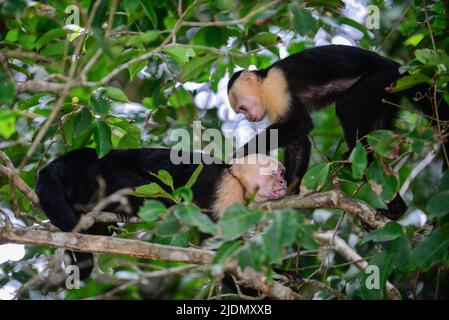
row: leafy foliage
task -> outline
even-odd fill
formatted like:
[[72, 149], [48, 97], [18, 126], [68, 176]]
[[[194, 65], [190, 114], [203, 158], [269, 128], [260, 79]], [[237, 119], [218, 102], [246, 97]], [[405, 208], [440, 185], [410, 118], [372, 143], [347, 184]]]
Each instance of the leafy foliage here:
[[[431, 84], [430, 98], [437, 92], [449, 103], [448, 10], [441, 1], [415, 1], [373, 2], [380, 10], [380, 29], [371, 29], [361, 20], [353, 19], [342, 12], [343, 2], [334, 0], [312, 1], [201, 1], [183, 0], [179, 9], [175, 1], [123, 0], [113, 9], [114, 0], [82, 1], [69, 11], [72, 1], [27, 2], [22, 0], [2, 0], [0, 7], [0, 147], [12, 160], [24, 181], [34, 189], [36, 174], [46, 163], [65, 152], [92, 146], [100, 158], [114, 148], [171, 147], [170, 135], [176, 129], [183, 128], [192, 133], [192, 120], [201, 119], [204, 128], [238, 128], [221, 97], [225, 83], [219, 81], [238, 68], [264, 68], [284, 56], [318, 44], [341, 41], [377, 51], [401, 63], [403, 75], [389, 90], [399, 92], [420, 84]], [[355, 299], [387, 298], [384, 287], [387, 280], [397, 286], [403, 297], [434, 298], [436, 290], [444, 299], [449, 296], [447, 269], [449, 264], [449, 169], [441, 174], [441, 160], [422, 162], [446, 137], [443, 132], [448, 123], [431, 127], [436, 121], [417, 114], [411, 102], [401, 101], [399, 118], [396, 122], [397, 131], [379, 130], [360, 138], [355, 148], [349, 154], [333, 106], [314, 115], [313, 150], [310, 166], [301, 186], [312, 191], [325, 191], [336, 187], [376, 208], [381, 208], [401, 190], [410, 208], [406, 218], [368, 233], [356, 219], [336, 210], [264, 210], [241, 204], [232, 205], [218, 221], [214, 221], [193, 202], [192, 188], [202, 168], [200, 164], [185, 186], [174, 189], [174, 179], [165, 171], [153, 172], [156, 182], [135, 189], [133, 195], [146, 198], [139, 214], [142, 223], [116, 227], [114, 236], [182, 247], [197, 246], [216, 251], [212, 265], [152, 281], [145, 289], [141, 283], [115, 293], [114, 297], [126, 299], [153, 298], [208, 298], [209, 292], [218, 293], [215, 285], [230, 261], [264, 272], [270, 280], [273, 266], [296, 271], [298, 265], [302, 277], [310, 276]], [[113, 280], [99, 283], [95, 278], [84, 283], [78, 291], [34, 286], [22, 294], [24, 298], [56, 298], [75, 299], [99, 296], [110, 291], [124, 274], [130, 278], [163, 268], [179, 267], [177, 263], [102, 254], [98, 259], [97, 274], [108, 274]], [[333, 255], [315, 240], [314, 232], [334, 230], [372, 265], [379, 267], [381, 288], [370, 291], [365, 284], [370, 274], [358, 272], [337, 254]], [[22, 262], [6, 262], [0, 265], [0, 287], [27, 283], [33, 276], [42, 272], [35, 259], [50, 260], [56, 251], [45, 247], [26, 246]], [[9, 210], [15, 205], [8, 179], [0, 175], [0, 209]], [[41, 211], [33, 207], [27, 197], [17, 191], [17, 209], [37, 219], [45, 219]], [[52, 84], [52, 88], [32, 89], [24, 87], [24, 81], [45, 81]], [[60, 108], [43, 137], [39, 134], [54, 110]], [[212, 93], [216, 103], [203, 105], [199, 96]], [[302, 286], [299, 292], [309, 298], [315, 293]], [[321, 290], [316, 297], [331, 299], [333, 295]], [[36, 147], [30, 157], [26, 156], [34, 142]], [[192, 140], [184, 149], [193, 150]], [[164, 201], [175, 203], [170, 209]], [[31, 225], [33, 220], [25, 219], [24, 223]]]

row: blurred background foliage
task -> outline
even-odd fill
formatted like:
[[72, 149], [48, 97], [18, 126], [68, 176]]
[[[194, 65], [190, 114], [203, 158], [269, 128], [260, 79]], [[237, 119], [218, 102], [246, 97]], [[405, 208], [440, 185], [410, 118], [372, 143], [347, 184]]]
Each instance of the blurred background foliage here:
[[[266, 122], [254, 125], [236, 116], [228, 105], [225, 89], [229, 75], [238, 69], [264, 68], [279, 59], [309, 47], [331, 43], [360, 46], [377, 52], [401, 63], [405, 77], [398, 82], [396, 91], [423, 82], [431, 84], [449, 103], [448, 84], [449, 6], [447, 1], [368, 1], [360, 0], [260, 1], [238, 0], [156, 1], [146, 0], [52, 1], [0, 0], [0, 147], [20, 170], [21, 177], [34, 189], [37, 171], [51, 160], [65, 152], [83, 147], [93, 147], [101, 157], [112, 148], [171, 147], [177, 144], [169, 138], [174, 129], [184, 128], [191, 132], [193, 121], [201, 120], [202, 129], [215, 128], [222, 130], [226, 139], [237, 137], [239, 146], [250, 138], [253, 129], [266, 126]], [[313, 154], [303, 186], [312, 190], [330, 190], [336, 176], [345, 192], [376, 207], [382, 207], [400, 191], [410, 208], [402, 220], [370, 233], [356, 219], [337, 210], [279, 211], [272, 213], [239, 205], [231, 207], [219, 222], [213, 223], [191, 202], [192, 196], [188, 186], [171, 194], [179, 203], [163, 220], [159, 217], [167, 211], [157, 200], [147, 200], [140, 213], [146, 224], [121, 226], [116, 236], [134, 238], [176, 246], [201, 245], [205, 248], [218, 250], [213, 265], [194, 268], [178, 276], [146, 280], [145, 273], [180, 264], [109, 255], [98, 255], [96, 274], [78, 290], [63, 290], [49, 281], [55, 270], [46, 267], [56, 250], [44, 247], [0, 245], [0, 297], [76, 299], [89, 297], [134, 299], [145, 298], [205, 298], [227, 291], [217, 284], [227, 262], [232, 259], [270, 275], [274, 264], [285, 269], [298, 270], [302, 276], [316, 279], [354, 299], [386, 298], [384, 290], [369, 290], [363, 285], [366, 275], [314, 240], [313, 231], [334, 230], [372, 264], [380, 266], [382, 285], [388, 279], [399, 289], [403, 298], [414, 299], [448, 298], [449, 192], [449, 172], [442, 173], [442, 159], [432, 153], [444, 137], [410, 102], [402, 101], [400, 108], [396, 131], [376, 131], [367, 138], [376, 159], [368, 166], [365, 148], [359, 144], [349, 158], [352, 166], [340, 160], [347, 149], [333, 106], [314, 115]], [[58, 95], [63, 97], [60, 111], [34, 152], [30, 153], [30, 147], [58, 102]], [[12, 205], [11, 189], [6, 178], [0, 176], [0, 208], [10, 213]], [[21, 84], [29, 80], [40, 80], [57, 84], [61, 90], [25, 90]], [[18, 191], [20, 211], [44, 220], [45, 216]], [[303, 286], [298, 290], [308, 298], [334, 299], [329, 292]], [[157, 185], [141, 190], [147, 198], [159, 192]], [[202, 244], [199, 240], [199, 232], [216, 235]], [[417, 244], [410, 240], [414, 232], [424, 236]], [[31, 225], [33, 220], [13, 219], [19, 225]], [[161, 184], [170, 184], [169, 178], [161, 171]], [[367, 21], [379, 16], [378, 29]], [[118, 291], [110, 291], [122, 283], [131, 283]], [[71, 83], [65, 96], [61, 93], [65, 83]], [[192, 142], [181, 146], [192, 150]], [[250, 230], [252, 238], [243, 237]]]

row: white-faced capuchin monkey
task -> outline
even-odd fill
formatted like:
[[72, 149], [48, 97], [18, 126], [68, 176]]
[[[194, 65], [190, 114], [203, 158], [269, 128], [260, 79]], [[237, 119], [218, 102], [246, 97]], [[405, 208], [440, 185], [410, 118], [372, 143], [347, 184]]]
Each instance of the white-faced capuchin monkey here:
[[[64, 231], [69, 232], [73, 230], [79, 221], [81, 216], [97, 203], [100, 191], [100, 180], [104, 183], [103, 189], [104, 197], [124, 188], [133, 188], [153, 182], [161, 182], [150, 173], [156, 173], [162, 169], [168, 171], [173, 178], [175, 188], [185, 185], [199, 164], [193, 164], [194, 155], [189, 152], [175, 151], [183, 159], [187, 159], [189, 163], [174, 164], [171, 158], [171, 149], [141, 149], [113, 150], [99, 160], [95, 149], [85, 148], [69, 152], [54, 160], [39, 172], [36, 189], [43, 209], [52, 224]], [[203, 154], [199, 157], [206, 163], [192, 188], [194, 202], [215, 220], [233, 203], [245, 203], [250, 196], [255, 203], [281, 198], [287, 194], [287, 188], [283, 165], [273, 158], [262, 154], [258, 155], [254, 154], [241, 159], [235, 159], [233, 164], [224, 164], [219, 160]], [[130, 214], [135, 215], [145, 199], [128, 195], [129, 208], [124, 208], [118, 203], [111, 204], [102, 210], [122, 215]], [[93, 267], [93, 257], [91, 253], [75, 252], [71, 256], [72, 262], [80, 265], [80, 277], [85, 280], [90, 274]], [[101, 235], [109, 235], [108, 225], [96, 224], [85, 233]], [[171, 191], [168, 187], [160, 183], [167, 192]], [[169, 205], [173, 204], [164, 199], [159, 199]]]
[[[286, 178], [292, 192], [299, 192], [300, 181], [307, 169], [311, 150], [310, 142], [307, 136], [313, 128], [310, 112], [335, 102], [337, 114], [343, 128], [346, 142], [351, 152], [359, 139], [366, 144], [364, 137], [373, 130], [391, 128], [398, 111], [391, 103], [398, 104], [402, 95], [416, 102], [425, 114], [433, 116], [434, 111], [428, 98], [415, 99], [420, 91], [420, 97], [425, 97], [429, 87], [426, 83], [398, 93], [392, 93], [387, 90], [400, 76], [398, 63], [367, 50], [355, 47], [339, 45], [328, 45], [304, 50], [272, 64], [269, 68], [252, 71], [238, 71], [231, 76], [228, 85], [228, 93], [230, 104], [235, 112], [244, 114], [249, 121], [257, 122], [268, 116], [272, 123], [267, 129], [256, 136], [237, 153], [239, 155], [257, 152], [269, 152], [271, 144], [267, 130], [278, 129], [278, 147], [285, 147]], [[406, 204], [398, 194], [388, 205], [388, 209], [381, 209], [377, 211], [392, 219], [398, 219], [406, 209]], [[449, 107], [440, 97], [436, 100], [441, 102], [439, 108], [439, 120], [449, 120]], [[263, 150], [250, 150], [249, 146], [253, 146], [265, 142]], [[449, 141], [444, 146], [449, 153]]]

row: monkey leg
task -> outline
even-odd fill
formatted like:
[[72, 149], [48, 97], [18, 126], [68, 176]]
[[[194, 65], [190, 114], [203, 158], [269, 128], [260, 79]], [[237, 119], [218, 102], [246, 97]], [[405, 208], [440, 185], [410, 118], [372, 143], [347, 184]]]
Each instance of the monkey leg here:
[[[383, 99], [395, 103], [399, 103], [400, 95], [388, 93], [384, 89], [393, 82], [397, 76], [397, 71], [391, 70], [384, 70], [379, 72], [365, 77], [360, 80], [336, 101], [336, 110], [344, 131], [345, 139], [349, 148], [349, 153], [354, 147], [359, 139], [365, 146], [367, 142], [364, 137], [372, 131], [380, 129], [391, 129], [393, 121], [398, 111], [394, 106], [382, 102]], [[378, 213], [382, 214], [392, 219], [397, 219], [406, 211], [407, 206], [399, 194], [392, 201], [387, 204], [388, 209], [379, 209]], [[369, 155], [369, 161], [372, 162], [372, 155]]]

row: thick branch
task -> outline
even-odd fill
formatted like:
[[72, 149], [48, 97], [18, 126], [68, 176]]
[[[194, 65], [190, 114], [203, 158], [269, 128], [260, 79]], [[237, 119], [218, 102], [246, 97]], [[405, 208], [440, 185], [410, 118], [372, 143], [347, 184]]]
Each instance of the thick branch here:
[[[145, 242], [138, 240], [133, 240], [101, 236], [62, 232], [52, 232], [27, 228], [15, 228], [9, 230], [5, 229], [0, 229], [0, 244], [5, 243], [11, 243], [37, 245], [45, 245], [53, 247], [64, 248], [77, 251], [96, 253], [120, 254], [142, 258], [203, 265], [212, 263], [214, 252], [203, 249], [175, 247]], [[301, 297], [291, 289], [275, 281], [267, 282], [264, 274], [247, 268], [243, 272], [239, 271], [237, 267], [233, 267], [229, 270], [234, 273], [246, 286], [259, 290], [267, 296], [276, 299], [300, 299]]]
[[52, 59], [48, 57], [44, 56], [41, 55], [34, 52], [30, 52], [24, 51], [20, 49], [16, 49], [11, 51], [5, 50], [4, 49], [1, 53], [0, 51], [0, 56], [3, 56], [8, 58], [19, 59], [29, 59], [46, 62], [48, 63], [52, 62]]
[[[336, 235], [332, 232], [326, 232], [322, 233], [316, 233], [315, 238], [320, 242], [324, 244], [332, 246], [335, 251], [337, 252], [349, 261], [354, 261], [354, 263], [358, 269], [363, 271], [368, 266], [368, 262], [365, 260], [352, 248], [340, 237]], [[386, 284], [387, 293], [388, 297], [393, 300], [400, 300], [401, 298], [400, 292], [388, 280]]]
[[183, 262], [195, 264], [211, 264], [214, 253], [215, 252], [193, 248], [188, 248], [174, 247], [134, 240], [115, 238], [108, 236], [100, 236], [61, 232], [51, 232], [27, 228], [14, 228], [11, 232], [0, 228], [0, 243], [10, 243], [40, 245], [47, 245], [53, 247], [64, 248], [77, 251], [96, 253], [122, 254], [141, 258], [162, 260], [176, 262]]
[[309, 209], [324, 208], [341, 209], [360, 219], [371, 227], [374, 228], [378, 228], [383, 226], [390, 220], [384, 216], [376, 217], [376, 211], [360, 200], [354, 199], [348, 196], [340, 190], [332, 190], [327, 192], [313, 193], [304, 197], [295, 195], [285, 197], [279, 200], [267, 202], [257, 205], [257, 206], [265, 208], [274, 209], [291, 208], [298, 209]]
[[24, 181], [17, 173], [6, 167], [2, 165], [0, 165], [0, 175], [2, 175], [8, 178], [9, 179], [13, 179], [14, 183], [14, 184], [35, 206], [39, 207], [40, 203], [39, 199], [37, 195]]
[[28, 80], [23, 82], [17, 83], [17, 89], [18, 93], [27, 92], [37, 93], [46, 92], [57, 94], [62, 91], [65, 85], [66, 84], [56, 83], [40, 80]]
[[289, 288], [283, 285], [276, 281], [267, 282], [265, 274], [261, 272], [258, 272], [251, 268], [246, 267], [242, 272], [239, 268], [230, 268], [231, 273], [239, 279], [240, 279], [239, 284], [256, 289], [263, 293], [265, 295], [272, 298], [282, 300], [301, 300], [303, 299], [300, 295]]

